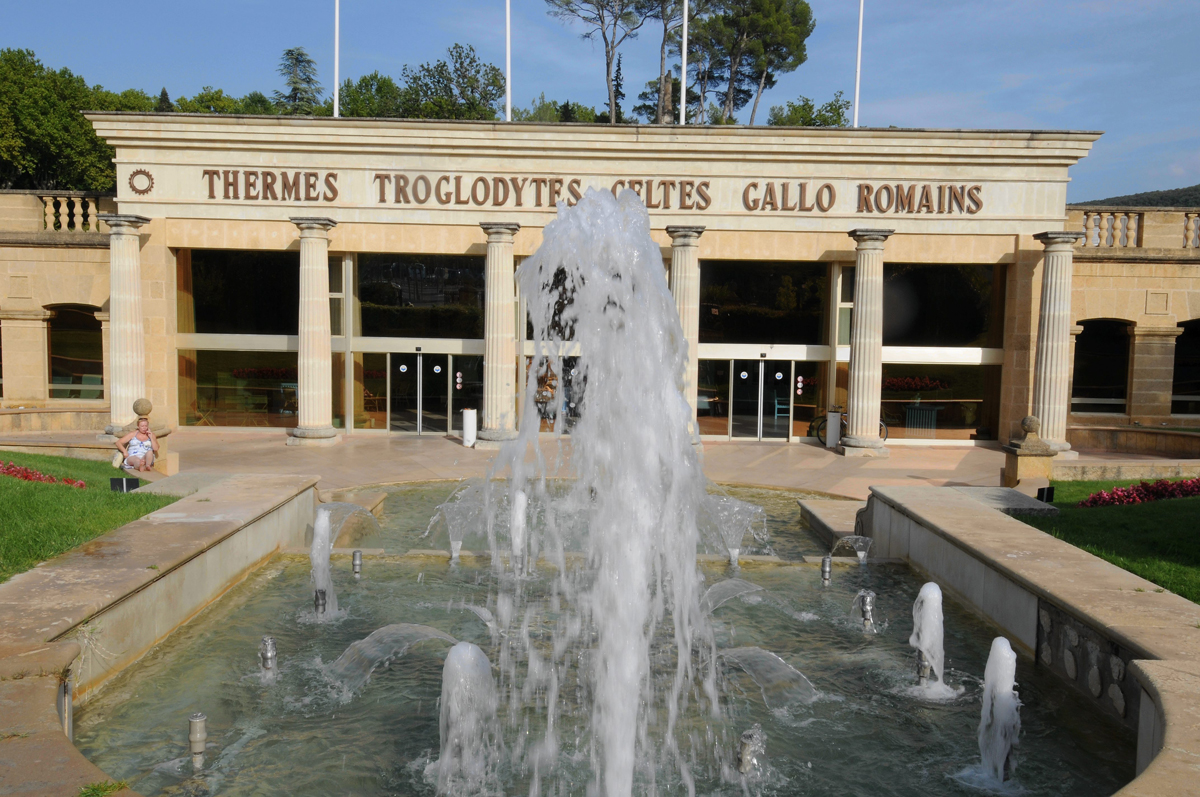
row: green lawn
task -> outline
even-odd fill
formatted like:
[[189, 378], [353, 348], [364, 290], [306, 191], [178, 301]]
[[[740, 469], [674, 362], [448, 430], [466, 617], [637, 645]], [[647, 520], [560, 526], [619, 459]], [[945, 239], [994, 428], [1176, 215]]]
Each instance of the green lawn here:
[[124, 475], [108, 463], [60, 457], [23, 454], [0, 451], [0, 463], [12, 462], [59, 478], [68, 477], [85, 480], [87, 487], [83, 490], [64, 485], [27, 482], [0, 474], [0, 582], [96, 537], [173, 502], [175, 497], [135, 493], [125, 494], [111, 492], [109, 478]]
[[1117, 486], [1136, 485], [1135, 481], [1054, 482], [1056, 505], [1061, 512], [1056, 518], [1027, 518], [1026, 522], [1195, 602], [1200, 603], [1200, 497], [1162, 500], [1145, 504], [1104, 507], [1079, 508], [1075, 505], [1095, 492]]

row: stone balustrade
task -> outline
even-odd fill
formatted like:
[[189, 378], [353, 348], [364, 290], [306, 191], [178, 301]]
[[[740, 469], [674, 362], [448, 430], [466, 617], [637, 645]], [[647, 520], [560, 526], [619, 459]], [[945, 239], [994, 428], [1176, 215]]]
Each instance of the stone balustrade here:
[[44, 209], [44, 231], [105, 232], [109, 230], [99, 217], [99, 213], [111, 210], [107, 208], [101, 209], [101, 203], [106, 199], [110, 205], [113, 198], [107, 195], [94, 192], [79, 192], [62, 191], [58, 192], [38, 194]]
[[1143, 208], [1080, 206], [1068, 206], [1067, 229], [1080, 231], [1085, 234], [1077, 246], [1082, 251], [1135, 249], [1200, 250], [1200, 208]]

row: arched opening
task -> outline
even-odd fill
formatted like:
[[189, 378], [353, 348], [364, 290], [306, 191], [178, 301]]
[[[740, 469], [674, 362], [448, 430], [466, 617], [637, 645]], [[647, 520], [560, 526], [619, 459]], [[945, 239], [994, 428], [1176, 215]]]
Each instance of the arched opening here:
[[1174, 363], [1171, 409], [1172, 415], [1200, 415], [1200, 318], [1178, 324], [1183, 331], [1175, 340]]
[[103, 370], [103, 347], [101, 323], [95, 316], [96, 308], [84, 305], [61, 305], [46, 308], [54, 313], [48, 321], [50, 387], [50, 399], [104, 399]]
[[1127, 414], [1130, 347], [1129, 322], [1109, 319], [1092, 319], [1079, 322], [1083, 329], [1076, 337], [1071, 397], [1071, 413]]

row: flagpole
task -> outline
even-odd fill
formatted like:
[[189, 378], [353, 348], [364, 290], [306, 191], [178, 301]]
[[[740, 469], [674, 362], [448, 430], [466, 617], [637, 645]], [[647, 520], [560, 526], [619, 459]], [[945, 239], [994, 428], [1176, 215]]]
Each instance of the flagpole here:
[[511, 81], [511, 0], [505, 0], [506, 26], [506, 59], [505, 76], [506, 82], [505, 105], [505, 121], [511, 121], [512, 100]]
[[340, 116], [339, 95], [339, 70], [340, 48], [340, 0], [335, 0], [335, 19], [334, 78], [333, 101], [333, 115], [335, 118]]
[[856, 64], [854, 104], [853, 123], [854, 128], [858, 128], [861, 62], [862, 48], [863, 14], [863, 8], [864, 0], [860, 0], [858, 31], [858, 38]]
[[686, 96], [688, 79], [687, 74], [688, 17], [689, 13], [689, 0], [684, 0], [683, 7], [682, 36], [681, 57], [682, 61], [681, 72], [680, 122], [683, 126], [687, 124], [687, 117]]

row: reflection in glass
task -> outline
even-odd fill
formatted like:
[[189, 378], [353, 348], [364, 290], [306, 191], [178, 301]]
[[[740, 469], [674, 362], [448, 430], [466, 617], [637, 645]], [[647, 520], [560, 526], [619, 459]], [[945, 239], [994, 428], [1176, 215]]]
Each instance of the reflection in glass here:
[[482, 420], [483, 392], [483, 360], [482, 356], [464, 355], [453, 355], [452, 360], [453, 378], [452, 401], [453, 412], [452, 425], [454, 430], [462, 430], [462, 410], [473, 409], [477, 411], [477, 429]]
[[345, 352], [333, 352], [331, 356], [332, 368], [331, 388], [332, 396], [332, 424], [335, 428], [342, 429], [345, 425]]
[[698, 364], [697, 421], [700, 435], [729, 435], [730, 362], [726, 360], [700, 360]]
[[1084, 330], [1076, 336], [1074, 366], [1072, 377], [1071, 412], [1121, 414], [1126, 413], [1126, 405], [1130, 342], [1129, 323], [1120, 320], [1094, 319], [1079, 322]]
[[[540, 430], [545, 432], [554, 431], [568, 433], [578, 419], [581, 411], [587, 381], [579, 370], [579, 357], [563, 357], [560, 367], [565, 373], [561, 378], [549, 361], [539, 360], [536, 375], [537, 382], [535, 400], [540, 420]], [[526, 358], [526, 380], [535, 367], [533, 358]]]
[[883, 368], [881, 413], [890, 439], [996, 439], [999, 417], [1000, 365], [885, 364]]
[[824, 362], [796, 361], [793, 365], [793, 378], [791, 384], [792, 418], [792, 437], [801, 438], [812, 436], [808, 430], [817, 417], [824, 417], [826, 409], [825, 396], [825, 376], [828, 370], [828, 364]]
[[387, 354], [379, 353], [355, 354], [355, 411], [354, 426], [358, 429], [385, 429], [387, 421]]
[[449, 356], [444, 354], [421, 354], [422, 379], [421, 386], [421, 430], [423, 434], [448, 432], [448, 402], [450, 380], [453, 376], [448, 370]]
[[[295, 427], [297, 423], [297, 354], [293, 352], [201, 351], [180, 351], [180, 357], [191, 360], [194, 353], [194, 378], [180, 370], [180, 424], [191, 426]], [[194, 396], [194, 404], [185, 401], [184, 396]]]
[[760, 408], [762, 415], [762, 439], [785, 439], [789, 436], [790, 399], [792, 379], [790, 361], [767, 360], [762, 362], [763, 375]]
[[298, 335], [299, 277], [299, 252], [214, 250], [195, 249], [189, 255], [177, 257], [178, 301], [181, 322], [180, 331], [214, 334]]
[[393, 431], [414, 432], [419, 431], [418, 406], [418, 355], [414, 353], [392, 353], [390, 357], [390, 416], [389, 429]]
[[95, 307], [65, 305], [52, 308], [52, 315], [48, 322], [50, 386], [49, 397], [55, 399], [100, 399], [104, 397], [103, 376], [103, 343], [101, 323], [95, 316]]
[[483, 338], [484, 258], [475, 256], [392, 254], [363, 254], [358, 257], [355, 271], [362, 335], [380, 337], [452, 338]]
[[733, 367], [732, 415], [732, 436], [757, 439], [759, 435], [759, 392], [761, 373], [760, 360], [734, 360]]
[[1200, 414], [1200, 319], [1178, 324], [1184, 330], [1175, 340], [1172, 398], [1172, 414], [1184, 414], [1193, 415]]
[[1001, 267], [988, 265], [884, 264], [883, 345], [888, 346], [924, 346], [1003, 347], [1004, 292]]
[[750, 343], [819, 344], [824, 342], [826, 333], [825, 310], [827, 302], [827, 267], [823, 264], [762, 261], [734, 261], [704, 260], [700, 262], [701, 280], [700, 341], [707, 343]]

